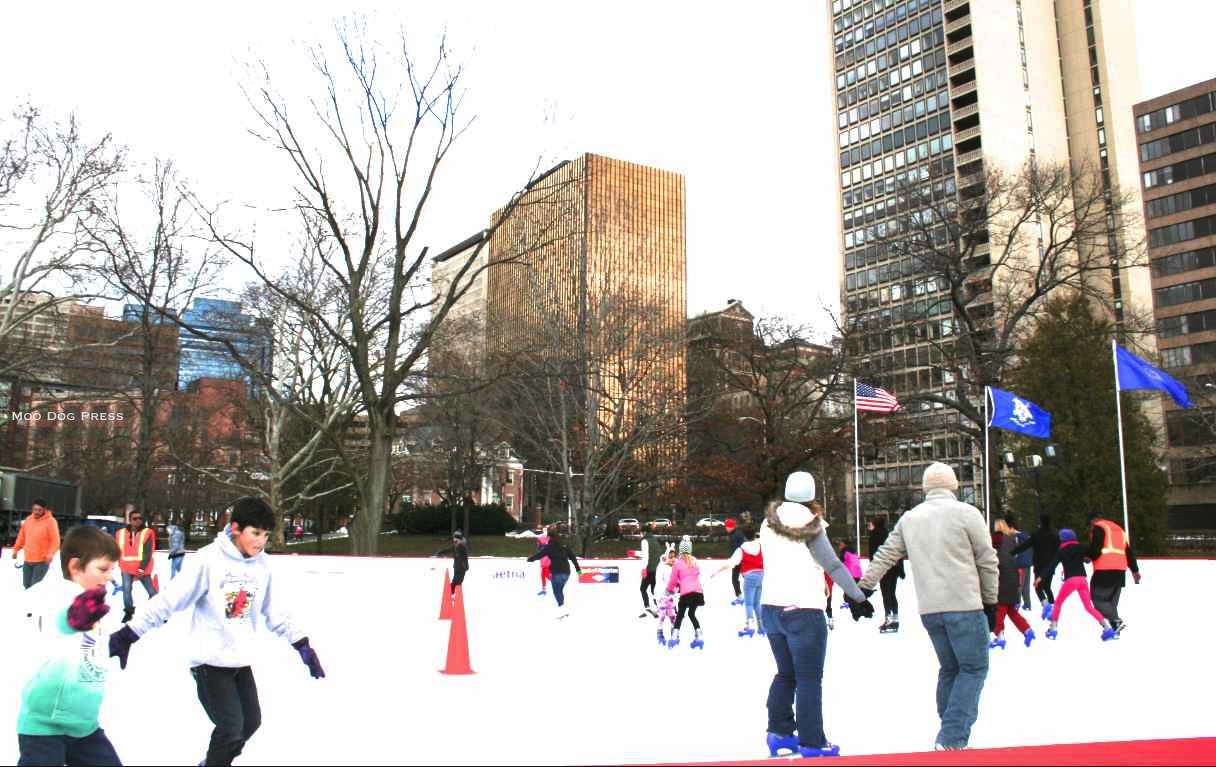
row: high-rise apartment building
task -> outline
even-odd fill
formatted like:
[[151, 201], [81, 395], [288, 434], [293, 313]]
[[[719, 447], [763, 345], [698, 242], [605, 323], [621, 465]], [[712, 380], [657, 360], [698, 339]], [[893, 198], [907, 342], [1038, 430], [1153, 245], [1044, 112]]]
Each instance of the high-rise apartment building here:
[[[955, 382], [934, 363], [940, 362], [938, 346], [956, 331], [945, 281], [919, 269], [912, 259], [878, 245], [897, 220], [909, 218], [905, 195], [916, 189], [936, 200], [964, 204], [983, 190], [988, 171], [1000, 170], [1014, 175], [1033, 161], [1093, 170], [1106, 191], [1136, 191], [1136, 138], [1128, 117], [1139, 92], [1131, 0], [834, 0], [828, 3], [832, 27], [844, 258], [842, 266], [846, 318], [862, 335], [860, 347], [877, 372], [875, 382], [899, 394], [929, 391], [950, 392]], [[906, 434], [863, 459], [862, 511], [891, 511], [884, 505], [918, 486], [923, 467], [935, 459], [953, 464], [962, 481], [961, 497], [973, 502], [981, 497], [978, 450], [958, 431], [959, 415], [947, 409], [915, 409], [903, 416]], [[1117, 239], [1122, 212], [1111, 207], [1105, 259], [1110, 271], [1099, 287], [1109, 292], [1117, 321], [1130, 309], [1148, 311], [1151, 290], [1144, 270], [1125, 270], [1123, 246]], [[995, 311], [993, 287], [978, 293], [966, 310], [980, 314]], [[982, 282], [994, 241], [979, 245], [971, 267]], [[1039, 257], [1032, 241], [1025, 256], [1033, 262]]]
[[[221, 339], [229, 340], [243, 357], [268, 374], [272, 363], [272, 342], [269, 329], [254, 316], [243, 313], [241, 303], [224, 300], [197, 298], [182, 315], [183, 324], [192, 326], [211, 337], [200, 337], [183, 328], [179, 334], [178, 389], [185, 392], [194, 381], [205, 378], [246, 381], [247, 396], [256, 396], [257, 389], [252, 376], [234, 359]], [[127, 305], [124, 309], [124, 320], [137, 321], [141, 311], [139, 305]]]
[[1168, 501], [1170, 529], [1216, 529], [1216, 435], [1210, 410], [1216, 385], [1216, 78], [1136, 104], [1134, 109], [1157, 332], [1163, 367], [1186, 384], [1201, 411], [1180, 411], [1169, 398], [1163, 398], [1168, 439], [1167, 455], [1171, 487]]

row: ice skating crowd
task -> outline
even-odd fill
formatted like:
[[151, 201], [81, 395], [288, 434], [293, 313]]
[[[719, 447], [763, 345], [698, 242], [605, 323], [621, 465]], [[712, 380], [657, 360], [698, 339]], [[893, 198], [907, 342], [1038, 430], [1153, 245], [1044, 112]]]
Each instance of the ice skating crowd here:
[[[642, 538], [641, 616], [655, 618], [657, 644], [671, 652], [681, 645], [685, 620], [692, 624], [691, 652], [705, 647], [697, 610], [706, 604], [702, 575], [711, 578], [730, 570], [735, 597], [746, 615], [738, 636], [767, 638], [776, 668], [768, 691], [766, 744], [769, 755], [837, 756], [841, 749], [824, 733], [822, 684], [829, 634], [833, 628], [831, 591], [839, 587], [854, 621], [875, 616], [870, 597], [880, 589], [885, 616], [880, 633], [899, 631], [898, 581], [905, 577], [904, 559], [910, 563], [920, 616], [940, 665], [934, 703], [941, 723], [933, 743], [937, 750], [967, 749], [992, 651], [1005, 647], [1004, 621], [1011, 620], [1028, 647], [1038, 637], [1020, 612], [1029, 609], [1032, 586], [1040, 601], [1046, 640], [1056, 639], [1061, 608], [1073, 593], [1097, 624], [1095, 642], [1116, 640], [1125, 627], [1117, 609], [1127, 569], [1139, 584], [1139, 569], [1124, 529], [1093, 511], [1086, 542], [1072, 529], [1055, 530], [1045, 515], [1031, 534], [1019, 530], [1013, 517], [999, 518], [992, 533], [978, 508], [957, 499], [958, 481], [951, 466], [934, 462], [923, 473], [924, 501], [901, 516], [889, 532], [883, 520], [869, 522], [868, 567], [863, 571], [857, 550], [846, 544], [833, 548], [812, 474], [800, 471], [788, 475], [781, 500], [770, 502], [759, 526], [728, 523], [732, 556], [711, 572], [703, 572], [688, 536], [664, 547], [651, 531]], [[171, 579], [162, 585], [153, 571], [154, 532], [134, 509], [114, 536], [94, 526], [75, 526], [62, 537], [46, 502], [35, 500], [12, 549], [30, 598], [28, 615], [41, 637], [24, 683], [17, 725], [20, 765], [118, 765], [121, 758], [98, 723], [110, 655], [125, 670], [134, 644], [178, 613], [190, 612], [191, 671], [203, 711], [214, 725], [202, 764], [230, 765], [260, 726], [261, 712], [251, 661], [254, 632], [268, 631], [288, 641], [313, 679], [326, 676], [317, 654], [275, 595], [266, 545], [276, 514], [263, 500], [245, 496], [233, 502], [216, 537], [183, 568], [184, 534], [170, 527]], [[542, 595], [551, 587], [560, 619], [566, 617], [564, 586], [580, 564], [556, 528], [550, 528], [529, 560], [540, 563]], [[106, 637], [99, 626], [117, 567], [124, 596], [123, 627]], [[453, 556], [453, 594], [468, 570], [467, 543], [458, 531], [447, 550]], [[151, 598], [136, 612], [131, 594], [138, 581]], [[1062, 568], [1063, 582], [1057, 596], [1052, 588], [1055, 571]], [[61, 572], [48, 572], [57, 552]]]

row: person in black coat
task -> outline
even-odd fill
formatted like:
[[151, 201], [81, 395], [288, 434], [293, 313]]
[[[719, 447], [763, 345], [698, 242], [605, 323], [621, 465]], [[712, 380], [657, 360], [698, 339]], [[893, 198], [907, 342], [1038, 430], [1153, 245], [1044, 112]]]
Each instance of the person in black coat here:
[[[728, 518], [725, 523], [725, 527], [729, 535], [728, 541], [730, 545], [730, 556], [739, 549], [746, 540], [742, 530], [738, 529], [736, 521], [732, 518]], [[735, 595], [732, 605], [739, 605], [743, 603], [740, 581], [740, 566], [735, 566], [732, 570], [732, 585]]]
[[1005, 648], [1003, 634], [1005, 617], [1009, 618], [1024, 636], [1025, 645], [1029, 646], [1035, 638], [1035, 634], [1019, 611], [1021, 584], [1016, 559], [1013, 553], [1016, 543], [1015, 537], [1016, 525], [1012, 517], [1007, 515], [997, 520], [996, 531], [992, 537], [998, 560], [998, 590], [995, 626], [993, 630], [995, 636], [989, 647]]
[[548, 543], [539, 549], [527, 561], [535, 561], [547, 556], [550, 561], [550, 581], [559, 611], [559, 619], [569, 614], [565, 609], [564, 588], [570, 576], [570, 567], [572, 563], [575, 569], [581, 574], [581, 568], [573, 552], [563, 543], [559, 532], [555, 528], [550, 530]]
[[1016, 546], [1013, 551], [1015, 556], [1029, 549], [1033, 549], [1033, 566], [1035, 582], [1035, 592], [1041, 603], [1043, 619], [1047, 619], [1056, 600], [1052, 588], [1052, 583], [1060, 540], [1058, 533], [1052, 526], [1050, 516], [1046, 514], [1041, 514], [1039, 528], [1030, 534], [1030, 539]]
[[[896, 591], [898, 580], [905, 577], [904, 563], [901, 559], [896, 566], [888, 570], [879, 581], [885, 616], [884, 623], [879, 627], [880, 633], [889, 633], [898, 631], [899, 623], [899, 606]], [[872, 563], [876, 551], [885, 543], [889, 534], [885, 518], [877, 517], [866, 522], [869, 532], [867, 555]]]
[[457, 530], [453, 534], [451, 546], [440, 549], [434, 556], [449, 554], [453, 555], [453, 575], [450, 592], [454, 596], [456, 587], [462, 583], [469, 566], [468, 559], [467, 544], [461, 531]]

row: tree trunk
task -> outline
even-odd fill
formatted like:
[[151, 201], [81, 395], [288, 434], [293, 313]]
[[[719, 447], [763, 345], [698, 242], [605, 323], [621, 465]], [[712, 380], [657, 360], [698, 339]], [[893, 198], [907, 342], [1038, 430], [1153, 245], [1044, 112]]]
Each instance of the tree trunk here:
[[359, 495], [362, 507], [350, 526], [352, 553], [362, 555], [375, 555], [378, 551], [379, 534], [391, 479], [391, 447], [395, 415], [389, 406], [387, 414], [379, 411], [368, 411], [369, 442], [367, 475], [358, 481]]

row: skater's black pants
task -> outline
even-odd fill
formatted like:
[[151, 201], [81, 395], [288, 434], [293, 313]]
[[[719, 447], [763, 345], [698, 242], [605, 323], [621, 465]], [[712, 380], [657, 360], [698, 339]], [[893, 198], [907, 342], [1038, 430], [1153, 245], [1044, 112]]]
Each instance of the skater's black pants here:
[[214, 726], [204, 765], [229, 765], [242, 751], [245, 744], [261, 725], [260, 706], [254, 677], [250, 667], [231, 668], [202, 665], [192, 668], [200, 702]]
[[1041, 603], [1055, 603], [1055, 597], [1051, 586], [1054, 576], [1055, 567], [1050, 570], [1046, 570], [1035, 566], [1034, 572], [1035, 576], [1040, 582], [1035, 586], [1036, 595]]
[[654, 569], [647, 568], [642, 579], [640, 589], [644, 609], [650, 607], [650, 596], [654, 591], [656, 584], [656, 574]]
[[1118, 604], [1124, 583], [1124, 571], [1104, 570], [1094, 571], [1091, 577], [1090, 590], [1093, 603], [1097, 609], [1112, 625], [1117, 627], [1121, 620], [1118, 614]]
[[880, 580], [880, 587], [884, 610], [887, 615], [897, 615], [899, 610], [898, 600], [896, 594], [896, 589], [899, 578], [898, 571], [894, 568], [886, 573]]
[[700, 625], [696, 615], [696, 609], [705, 604], [704, 594], [700, 592], [694, 592], [686, 595], [681, 595], [678, 603], [677, 616], [675, 621], [674, 628], [678, 630], [681, 626], [686, 613], [694, 628], [700, 630]]
[[454, 576], [451, 582], [450, 592], [453, 596], [455, 592], [455, 588], [463, 582], [467, 569], [454, 569]]
[[741, 565], [737, 565], [732, 568], [732, 584], [736, 598], [740, 598], [741, 594], [740, 577]]
[[19, 754], [18, 765], [121, 765], [118, 755], [102, 729], [99, 728], [84, 738], [75, 738], [64, 735], [32, 735], [18, 734]]

